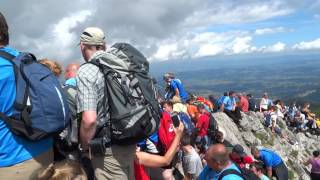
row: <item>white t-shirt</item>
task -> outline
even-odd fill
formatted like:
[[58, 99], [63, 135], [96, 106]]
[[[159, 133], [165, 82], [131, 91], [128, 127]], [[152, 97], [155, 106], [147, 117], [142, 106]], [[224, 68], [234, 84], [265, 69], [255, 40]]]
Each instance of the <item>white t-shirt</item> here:
[[262, 98], [260, 102], [260, 108], [267, 110], [268, 108], [268, 99]]
[[190, 174], [191, 176], [191, 180], [196, 180], [197, 178], [200, 174], [203, 168], [200, 156], [198, 154], [192, 146], [192, 150], [191, 153], [184, 153], [183, 160], [182, 164], [184, 172]]

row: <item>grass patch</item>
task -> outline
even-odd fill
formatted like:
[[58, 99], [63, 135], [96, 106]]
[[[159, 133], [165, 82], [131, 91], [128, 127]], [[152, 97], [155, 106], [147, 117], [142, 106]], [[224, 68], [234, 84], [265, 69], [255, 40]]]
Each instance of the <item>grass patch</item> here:
[[284, 123], [282, 122], [284, 121], [278, 121], [278, 124], [281, 129], [285, 129], [286, 127]]
[[288, 178], [289, 180], [293, 180], [294, 178], [294, 172], [290, 170], [288, 170]]

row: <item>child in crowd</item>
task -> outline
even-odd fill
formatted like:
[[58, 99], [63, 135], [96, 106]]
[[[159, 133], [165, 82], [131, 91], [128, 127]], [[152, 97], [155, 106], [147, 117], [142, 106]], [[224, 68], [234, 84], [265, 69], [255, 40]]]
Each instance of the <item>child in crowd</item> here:
[[260, 162], [253, 162], [250, 166], [250, 170], [262, 180], [269, 180], [269, 178], [262, 172], [264, 171], [263, 164]]

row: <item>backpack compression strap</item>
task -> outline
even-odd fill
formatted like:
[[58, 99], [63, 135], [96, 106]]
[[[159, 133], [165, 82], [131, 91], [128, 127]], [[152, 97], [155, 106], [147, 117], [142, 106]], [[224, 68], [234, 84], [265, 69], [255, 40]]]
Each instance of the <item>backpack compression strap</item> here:
[[234, 169], [228, 169], [224, 171], [220, 174], [220, 175], [218, 179], [218, 180], [222, 180], [223, 178], [224, 177], [231, 174], [236, 175], [244, 179], [245, 180], [245, 179], [242, 175], [241, 173]]
[[[22, 119], [25, 124], [27, 128], [26, 129], [30, 134], [32, 131], [29, 127], [31, 126], [31, 122], [29, 114], [30, 109], [31, 108], [27, 107], [27, 103], [29, 91], [29, 86], [27, 81], [26, 83], [26, 88], [23, 101], [23, 104], [21, 104], [14, 102], [14, 107], [20, 110], [21, 110]], [[19, 68], [18, 67], [13, 61], [16, 57], [7, 52], [0, 50], [0, 57], [2, 57], [8, 61], [13, 65], [14, 74], [15, 78], [15, 83], [17, 84], [18, 77], [19, 73], [18, 75]], [[7, 116], [2, 112], [0, 112], [0, 118], [2, 119], [8, 123], [11, 121], [9, 117]], [[32, 58], [36, 58], [31, 54], [30, 54]], [[23, 73], [22, 75], [24, 75]]]

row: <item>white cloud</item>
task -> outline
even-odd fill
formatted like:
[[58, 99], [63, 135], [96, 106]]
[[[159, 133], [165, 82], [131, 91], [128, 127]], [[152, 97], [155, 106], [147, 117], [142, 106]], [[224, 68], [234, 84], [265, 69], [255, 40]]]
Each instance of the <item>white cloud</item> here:
[[304, 41], [297, 44], [293, 45], [292, 49], [305, 50], [320, 49], [320, 38], [316, 39], [312, 41], [308, 41], [306, 42]]
[[264, 53], [271, 52], [280, 52], [285, 50], [286, 48], [286, 44], [285, 44], [281, 42], [278, 42], [270, 46], [264, 46], [260, 48], [259, 49], [260, 52], [266, 52]]
[[195, 55], [195, 57], [212, 56], [223, 53], [224, 51], [223, 46], [219, 44], [205, 44], [201, 46], [200, 47], [198, 51]]
[[233, 43], [232, 48], [232, 53], [236, 54], [243, 53], [248, 53], [253, 51], [257, 48], [251, 46], [251, 43], [252, 37], [248, 36], [244, 37], [238, 37], [231, 43]]
[[283, 27], [277, 27], [275, 28], [267, 28], [259, 29], [255, 30], [255, 35], [259, 35], [272, 34], [276, 33], [289, 32], [293, 31], [292, 29], [288, 29]]
[[176, 43], [172, 43], [174, 44], [168, 44], [160, 46], [158, 50], [156, 52], [151, 59], [166, 60], [168, 60], [170, 58], [174, 58], [175, 54], [175, 53], [178, 49], [178, 47]]

